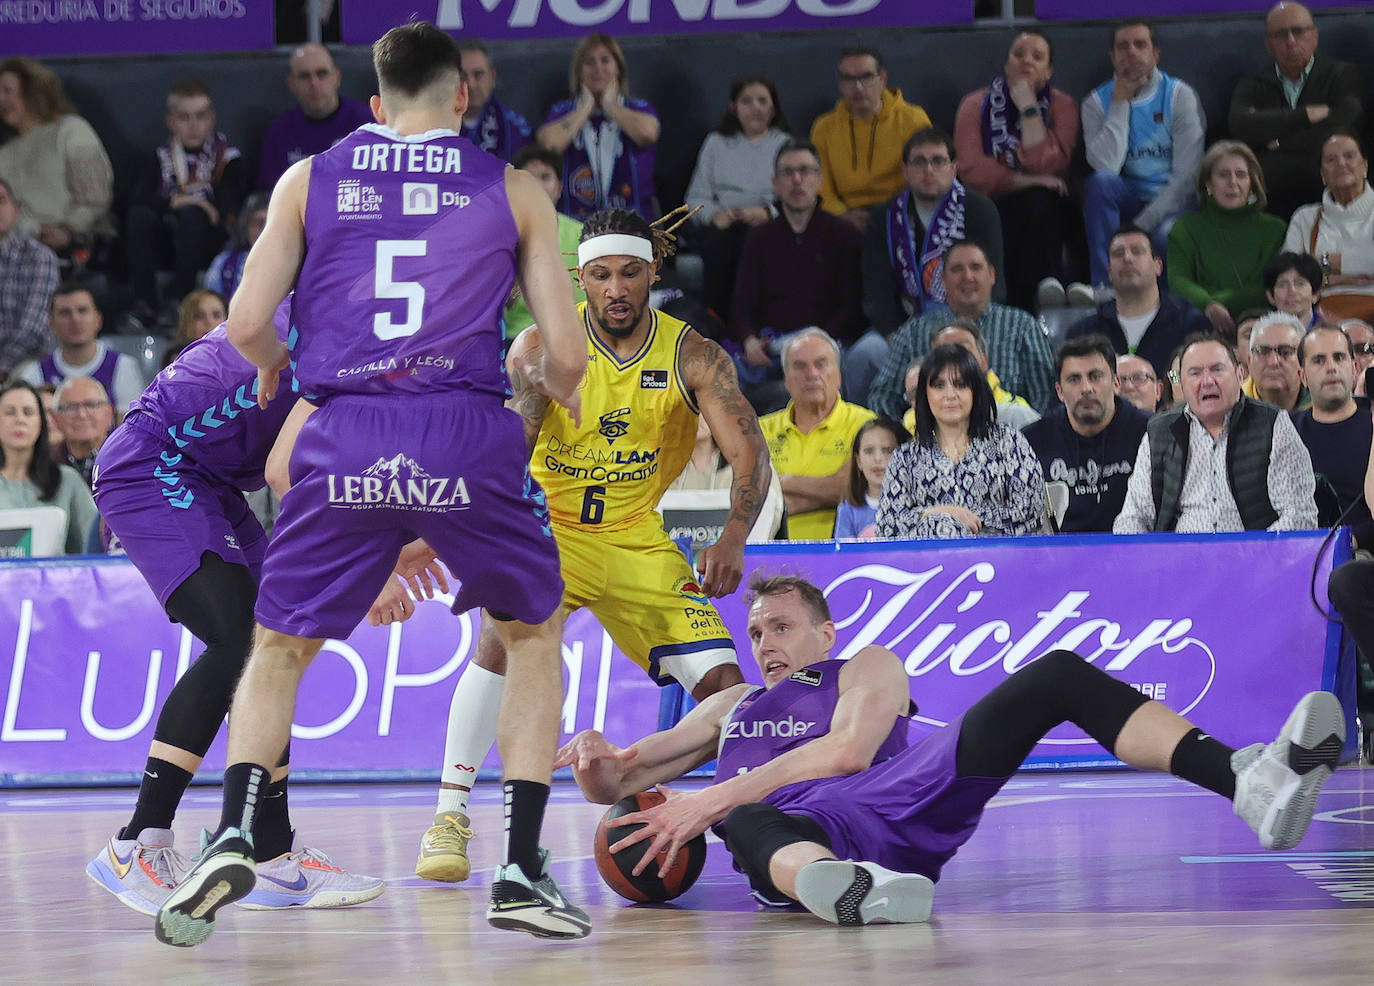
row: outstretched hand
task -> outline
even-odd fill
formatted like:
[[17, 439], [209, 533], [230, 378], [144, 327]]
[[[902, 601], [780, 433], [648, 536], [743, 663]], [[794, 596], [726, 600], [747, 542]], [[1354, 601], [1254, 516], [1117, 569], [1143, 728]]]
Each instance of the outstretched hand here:
[[724, 817], [729, 809], [722, 810], [714, 804], [710, 788], [696, 793], [680, 792], [659, 784], [655, 789], [667, 799], [662, 803], [646, 810], [627, 814], [607, 822], [607, 829], [642, 823], [643, 828], [609, 845], [612, 854], [650, 838], [651, 843], [631, 873], [636, 876], [642, 874], [654, 859], [659, 859], [658, 876], [663, 877], [669, 872], [679, 852], [693, 839]]

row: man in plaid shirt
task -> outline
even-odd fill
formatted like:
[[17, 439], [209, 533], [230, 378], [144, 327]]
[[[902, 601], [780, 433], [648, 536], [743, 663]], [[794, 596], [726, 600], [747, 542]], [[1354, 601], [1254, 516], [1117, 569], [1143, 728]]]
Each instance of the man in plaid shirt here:
[[1045, 333], [1030, 313], [991, 301], [996, 272], [982, 246], [972, 240], [955, 240], [946, 250], [943, 261], [943, 278], [949, 310], [938, 307], [906, 321], [891, 338], [888, 359], [875, 378], [869, 392], [868, 407], [899, 421], [907, 408], [903, 380], [911, 362], [927, 353], [932, 329], [948, 324], [952, 315], [975, 320], [988, 348], [989, 364], [1006, 390], [1023, 396], [1037, 411], [1044, 413], [1054, 404], [1054, 357]]
[[8, 183], [0, 176], [0, 380], [4, 379], [20, 364], [43, 355], [56, 345], [49, 324], [50, 298], [59, 278], [58, 260], [53, 251], [32, 238], [22, 235], [18, 228], [20, 205]]

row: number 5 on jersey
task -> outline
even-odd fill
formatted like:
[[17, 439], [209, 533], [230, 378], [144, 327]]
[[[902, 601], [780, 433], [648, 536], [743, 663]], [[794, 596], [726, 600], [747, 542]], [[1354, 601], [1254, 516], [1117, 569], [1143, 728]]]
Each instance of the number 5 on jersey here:
[[423, 258], [427, 252], [427, 242], [422, 240], [379, 240], [376, 244], [376, 262], [374, 272], [374, 298], [404, 300], [406, 304], [404, 321], [397, 324], [388, 311], [374, 314], [373, 332], [379, 339], [389, 340], [411, 336], [418, 332], [422, 325], [425, 296], [424, 286], [416, 281], [395, 280], [392, 264], [398, 258]]

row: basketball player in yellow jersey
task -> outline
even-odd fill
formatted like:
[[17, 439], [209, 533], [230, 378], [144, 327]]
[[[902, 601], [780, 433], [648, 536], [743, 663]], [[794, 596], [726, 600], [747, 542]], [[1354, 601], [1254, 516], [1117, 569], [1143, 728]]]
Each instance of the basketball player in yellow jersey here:
[[[566, 586], [561, 613], [589, 607], [621, 650], [661, 684], [676, 679], [697, 701], [743, 680], [730, 637], [710, 599], [735, 592], [742, 576], [744, 542], [763, 504], [771, 477], [767, 448], [753, 410], [740, 392], [733, 364], [721, 348], [683, 322], [649, 306], [650, 288], [672, 247], [671, 233], [658, 230], [634, 213], [610, 209], [591, 216], [583, 227], [578, 255], [579, 275], [588, 300], [578, 307], [587, 335], [587, 373], [581, 388], [582, 414], [578, 425], [544, 393], [532, 368], [539, 366], [538, 335], [527, 329], [513, 344], [508, 360], [513, 396], [507, 404], [521, 414], [532, 453], [530, 473], [544, 487]], [[476, 654], [461, 676], [451, 706], [442, 779], [435, 820], [423, 838], [415, 872], [422, 878], [450, 882], [465, 880], [471, 871], [465, 849], [473, 833], [465, 810], [472, 783], [495, 738], [506, 659], [485, 615]], [[666, 534], [655, 505], [689, 459], [701, 414], [733, 471], [730, 515], [719, 540], [698, 553], [696, 573]]]

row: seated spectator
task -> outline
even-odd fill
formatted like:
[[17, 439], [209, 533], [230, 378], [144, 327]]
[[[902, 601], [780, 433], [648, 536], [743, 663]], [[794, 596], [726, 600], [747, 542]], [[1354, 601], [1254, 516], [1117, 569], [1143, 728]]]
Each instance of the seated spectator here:
[[228, 246], [212, 260], [204, 278], [204, 287], [214, 292], [227, 301], [232, 298], [242, 277], [243, 269], [250, 251], [261, 235], [266, 223], [267, 210], [270, 194], [265, 192], [256, 192], [246, 197], [236, 225], [233, 238]]
[[1171, 289], [1206, 314], [1216, 333], [1231, 341], [1236, 336], [1234, 316], [1241, 311], [1264, 301], [1262, 274], [1266, 264], [1281, 247], [1285, 228], [1283, 221], [1263, 211], [1267, 201], [1263, 172], [1250, 149], [1237, 141], [1218, 141], [1207, 150], [1197, 174], [1197, 194], [1202, 203], [1200, 211], [1178, 219], [1168, 236], [1168, 279]]
[[647, 219], [653, 219], [655, 146], [661, 129], [655, 108], [647, 101], [630, 96], [628, 65], [619, 44], [609, 35], [594, 32], [580, 42], [572, 57], [569, 72], [570, 98], [555, 104], [535, 136], [541, 146], [563, 155], [563, 186], [558, 211], [581, 221], [600, 209], [621, 208], [635, 212]]
[[17, 134], [0, 146], [0, 175], [6, 179], [15, 198], [22, 203], [21, 228], [67, 261], [87, 257], [97, 237], [114, 234], [109, 212], [112, 199], [113, 171], [106, 151], [90, 123], [75, 113], [55, 72], [30, 58], [10, 58], [0, 61], [0, 120]]
[[1285, 312], [1272, 312], [1256, 320], [1250, 339], [1250, 374], [1243, 382], [1242, 391], [1246, 396], [1272, 404], [1286, 411], [1302, 410], [1310, 404], [1311, 398], [1302, 381], [1298, 357], [1299, 342], [1308, 328], [1297, 317]]
[[1046, 525], [1044, 475], [1032, 449], [1021, 432], [996, 424], [993, 398], [983, 373], [973, 355], [960, 346], [941, 345], [923, 358], [916, 390], [916, 438], [893, 453], [881, 491], [874, 528], [878, 537], [923, 538], [959, 538], [977, 535], [1022, 535], [1040, 532]]
[[1271, 309], [1266, 306], [1247, 309], [1239, 314], [1236, 319], [1236, 340], [1234, 350], [1247, 378], [1250, 376], [1250, 345], [1251, 337], [1255, 323], [1262, 317], [1270, 313]]
[[886, 471], [892, 455], [898, 447], [910, 440], [911, 434], [905, 429], [887, 417], [875, 417], [861, 426], [854, 439], [851, 456], [847, 492], [837, 508], [834, 538], [871, 538], [875, 536], [876, 511]]
[[[944, 344], [960, 345], [970, 352], [983, 370], [994, 397], [996, 423], [1018, 430], [1041, 417], [1024, 398], [1004, 390], [996, 373], [989, 369], [986, 344], [976, 322], [967, 318], [951, 318], [943, 325], [932, 328], [929, 349]], [[908, 406], [901, 421], [910, 434], [916, 431], [915, 413], [917, 392], [915, 387], [919, 373], [919, 361], [914, 361], [907, 371], [904, 386]]]
[[[717, 445], [704, 416], [699, 416], [693, 451], [682, 472], [668, 487], [669, 491], [713, 490], [728, 491], [733, 487], [733, 471]], [[777, 469], [772, 469], [763, 508], [752, 529], [748, 541], [755, 542], [775, 539], [781, 529], [785, 513], [784, 497]]]
[[[514, 166], [530, 173], [535, 177], [556, 206], [563, 190], [559, 170], [561, 162], [557, 154], [536, 144], [529, 144], [515, 154]], [[584, 224], [560, 212], [557, 215], [559, 250], [568, 259], [569, 275], [572, 283], [574, 298], [579, 303], [586, 298], [576, 271], [577, 246]], [[506, 338], [513, 339], [534, 321], [523, 295], [513, 287], [512, 295], [504, 311]]]
[[747, 233], [777, 217], [773, 179], [778, 152], [788, 143], [791, 129], [782, 110], [774, 82], [766, 75], [745, 75], [731, 83], [729, 106], [723, 118], [704, 140], [685, 197], [688, 208], [701, 210], [693, 216], [694, 228], [691, 238], [704, 262], [704, 302], [715, 312], [727, 316], [736, 272]]
[[1007, 303], [1028, 310], [1036, 300], [1037, 286], [1047, 278], [1060, 285], [1058, 301], [1063, 304], [1063, 249], [1071, 227], [1077, 223], [1076, 211], [1069, 202], [1066, 180], [1079, 134], [1079, 110], [1073, 98], [1049, 85], [1053, 70], [1053, 51], [1047, 36], [1030, 29], [1017, 35], [1009, 49], [1002, 73], [989, 86], [966, 95], [959, 106], [954, 128], [954, 141], [958, 154], [958, 175], [965, 185], [993, 200], [1000, 218], [1005, 257]]
[[161, 359], [161, 367], [165, 369], [192, 342], [202, 338], [227, 319], [227, 306], [224, 298], [214, 290], [204, 288], [193, 290], [184, 298], [178, 310], [177, 327], [170, 342]]
[[743, 354], [738, 359], [742, 389], [763, 413], [781, 406], [771, 381], [781, 374], [781, 363], [775, 351], [783, 336], [811, 326], [818, 327], [841, 345], [843, 396], [852, 403], [862, 403], [867, 395], [866, 386], [885, 354], [886, 343], [866, 333], [859, 292], [860, 234], [841, 219], [819, 208], [820, 166], [816, 150], [809, 142], [793, 139], [783, 146], [776, 158], [773, 180], [780, 216], [751, 231], [745, 241], [734, 287], [729, 327]]
[[968, 189], [955, 177], [955, 148], [951, 137], [930, 126], [913, 134], [902, 149], [902, 172], [908, 184], [894, 199], [875, 211], [864, 236], [863, 255], [864, 311], [875, 328], [890, 339], [907, 319], [948, 303], [941, 258], [952, 243], [966, 239], [980, 245], [993, 269], [1002, 270], [1002, 233], [996, 207], [984, 195]]
[[931, 330], [945, 326], [952, 316], [973, 319], [985, 339], [989, 364], [1009, 392], [1022, 395], [1038, 411], [1047, 410], [1052, 400], [1053, 355], [1044, 331], [1027, 312], [991, 302], [996, 272], [983, 247], [973, 241], [959, 240], [947, 247], [942, 260], [942, 278], [949, 310], [938, 309], [907, 321], [891, 340], [891, 352], [869, 391], [869, 406], [878, 412], [895, 418], [903, 412], [901, 379], [910, 363], [927, 352]]
[[1130, 473], [1152, 412], [1139, 409], [1118, 394], [1115, 349], [1104, 336], [1083, 335], [1066, 341], [1056, 353], [1056, 391], [1062, 403], [1041, 419], [1025, 427], [1022, 432], [1039, 459], [1047, 482], [1065, 482], [1069, 491], [1068, 506], [1059, 527], [1064, 532], [1109, 532], [1124, 503]]
[[1167, 375], [1167, 369], [1164, 375], [1159, 374], [1148, 361], [1137, 355], [1126, 353], [1117, 355], [1116, 364], [1118, 392], [1122, 398], [1141, 410], [1153, 414], [1159, 407], [1163, 399]]
[[1374, 318], [1374, 191], [1368, 181], [1368, 162], [1358, 139], [1350, 133], [1333, 133], [1321, 146], [1320, 174], [1325, 187], [1320, 203], [1300, 207], [1291, 215], [1283, 250], [1317, 256], [1324, 277], [1322, 309], [1327, 318]]
[[481, 149], [511, 163], [520, 150], [531, 143], [531, 127], [522, 115], [492, 97], [497, 83], [497, 73], [486, 46], [478, 39], [463, 39], [458, 42], [461, 62], [461, 76], [468, 89], [468, 105], [464, 112], [461, 134]]
[[88, 535], [98, 515], [89, 489], [74, 470], [53, 460], [39, 396], [32, 386], [22, 381], [11, 381], [0, 386], [0, 510], [53, 505], [62, 508], [68, 518], [63, 542], [65, 554], [83, 554]]
[[1108, 249], [1108, 276], [1116, 297], [1099, 304], [1097, 312], [1072, 325], [1066, 338], [1100, 334], [1109, 339], [1117, 354], [1138, 354], [1152, 365], [1156, 377], [1162, 378], [1167, 372], [1169, 355], [1190, 334], [1210, 331], [1210, 323], [1196, 308], [1174, 295], [1161, 291], [1159, 280], [1163, 272], [1163, 263], [1151, 238], [1138, 227], [1124, 226], [1112, 236]]
[[1254, 149], [1268, 178], [1273, 213], [1286, 220], [1297, 208], [1318, 198], [1322, 188], [1317, 166], [1323, 142], [1335, 131], [1359, 133], [1363, 125], [1360, 78], [1352, 65], [1315, 55], [1320, 35], [1309, 10], [1299, 2], [1280, 2], [1270, 9], [1265, 19], [1266, 47], [1274, 62], [1258, 75], [1241, 80], [1232, 94], [1229, 113], [1229, 133]]
[[243, 162], [238, 148], [215, 129], [216, 116], [209, 89], [200, 80], [186, 79], [174, 85], [167, 99], [166, 124], [172, 136], [157, 148], [138, 183], [128, 217], [127, 248], [131, 286], [135, 301], [134, 314], [149, 327], [158, 309], [156, 274], [161, 259], [171, 259], [174, 275], [167, 313], [195, 286], [197, 274], [209, 264], [226, 240], [238, 214], [244, 192]]
[[860, 425], [875, 415], [866, 408], [841, 400], [840, 346], [822, 330], [808, 327], [787, 338], [783, 344], [782, 361], [785, 385], [792, 399], [784, 409], [762, 417], [759, 425], [767, 441], [774, 469], [780, 476], [787, 511], [789, 539], [827, 539], [833, 536], [836, 508], [843, 496], [848, 477], [850, 447]]
[[[1338, 327], [1321, 322], [1305, 333], [1298, 347], [1303, 382], [1313, 397], [1310, 408], [1292, 415], [1297, 432], [1309, 452], [1316, 475], [1323, 476], [1335, 491], [1338, 510], [1352, 529], [1356, 548], [1374, 549], [1374, 525], [1369, 506], [1363, 499], [1363, 487], [1368, 464], [1367, 451], [1374, 436], [1369, 400], [1353, 396], [1355, 375], [1352, 342]], [[1336, 517], [1323, 518], [1324, 524], [1335, 523]]]
[[930, 119], [922, 107], [905, 102], [901, 90], [887, 87], [888, 77], [880, 52], [869, 47], [844, 48], [837, 66], [837, 79], [841, 97], [834, 109], [816, 118], [809, 137], [818, 150], [823, 171], [822, 206], [830, 213], [840, 215], [861, 231], [870, 220], [869, 207], [887, 201], [902, 188], [904, 156], [900, 153], [903, 144], [914, 132], [931, 126]]
[[106, 391], [98, 381], [90, 377], [72, 377], [62, 382], [55, 391], [54, 415], [60, 426], [62, 439], [51, 447], [54, 460], [70, 467], [79, 474], [88, 487], [92, 485], [92, 478], [97, 452], [109, 434], [114, 422], [113, 409]]
[[1316, 526], [1315, 481], [1310, 458], [1287, 412], [1241, 394], [1242, 371], [1230, 346], [1215, 337], [1198, 336], [1186, 341], [1179, 361], [1183, 406], [1152, 417], [1140, 446], [1122, 511], [1112, 527], [1115, 534], [1172, 531], [1183, 533], [1212, 533], [1225, 531], [1310, 529]]
[[1308, 254], [1283, 251], [1276, 254], [1266, 266], [1262, 275], [1266, 298], [1275, 310], [1295, 316], [1306, 330], [1319, 320], [1318, 305], [1321, 299], [1322, 271], [1319, 262]]
[[47, 429], [50, 449], [65, 440], [58, 423], [55, 411], [56, 400], [55, 396], [56, 386], [45, 382], [35, 388], [39, 396], [42, 405]]
[[1109, 51], [1114, 77], [1091, 92], [1081, 105], [1086, 160], [1093, 172], [1084, 185], [1084, 211], [1092, 281], [1096, 287], [1108, 283], [1108, 244], [1115, 231], [1127, 222], [1148, 232], [1160, 253], [1164, 251], [1173, 222], [1193, 206], [1192, 186], [1204, 144], [1206, 121], [1194, 88], [1157, 69], [1161, 53], [1152, 24], [1135, 19], [1115, 26]]
[[52, 296], [50, 325], [58, 341], [57, 348], [37, 361], [22, 365], [14, 375], [35, 387], [47, 382], [55, 386], [70, 377], [89, 376], [97, 380], [109, 395], [113, 393], [117, 418], [121, 420], [129, 405], [143, 390], [143, 378], [137, 363], [132, 357], [112, 350], [97, 339], [102, 323], [102, 316], [91, 290], [80, 282], [68, 281], [59, 284]]
[[1356, 319], [1346, 319], [1339, 322], [1339, 327], [1352, 341], [1355, 376], [1355, 388], [1354, 393], [1358, 396], [1371, 396], [1366, 380], [1366, 373], [1374, 361], [1374, 327], [1364, 320]]
[[298, 161], [328, 149], [362, 125], [375, 122], [372, 112], [366, 104], [340, 95], [342, 77], [328, 49], [317, 43], [306, 43], [296, 48], [290, 56], [285, 84], [298, 104], [274, 119], [264, 136], [257, 178], [257, 188], [270, 191], [286, 170]]
[[0, 381], [5, 380], [15, 368], [26, 361], [37, 358], [52, 348], [54, 341], [49, 325], [48, 312], [52, 291], [58, 285], [59, 271], [58, 259], [52, 250], [19, 230], [20, 206], [8, 181], [0, 176]]

